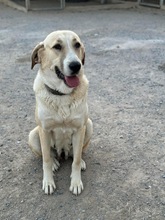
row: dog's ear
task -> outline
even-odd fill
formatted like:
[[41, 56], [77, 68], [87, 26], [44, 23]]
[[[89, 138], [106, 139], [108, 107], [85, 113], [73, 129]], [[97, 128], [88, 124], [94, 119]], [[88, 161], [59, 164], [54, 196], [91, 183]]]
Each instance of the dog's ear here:
[[82, 64], [84, 65], [85, 63], [85, 50], [83, 54]]
[[83, 66], [85, 63], [85, 48], [82, 42], [81, 52], [82, 60], [81, 61]]
[[37, 45], [36, 46], [33, 51], [31, 57], [31, 69], [33, 69], [33, 68], [36, 64], [40, 63], [40, 57], [38, 55], [38, 51], [42, 48], [44, 48], [44, 46], [43, 42], [41, 42]]

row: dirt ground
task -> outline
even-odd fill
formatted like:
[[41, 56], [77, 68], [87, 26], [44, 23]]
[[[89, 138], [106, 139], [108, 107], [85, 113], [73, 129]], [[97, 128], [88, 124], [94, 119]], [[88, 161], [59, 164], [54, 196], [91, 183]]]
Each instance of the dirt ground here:
[[[165, 220], [165, 89], [165, 11], [154, 9], [133, 9], [81, 11], [70, 10], [58, 11], [30, 12], [26, 14], [0, 4], [0, 75], [1, 93], [0, 97], [1, 111], [0, 120], [1, 124], [0, 131], [1, 136], [0, 145], [0, 220], [135, 220]], [[83, 157], [87, 165], [87, 170], [81, 174], [85, 189], [82, 194], [76, 197], [69, 192], [71, 165], [71, 160], [61, 162], [61, 166], [55, 177], [57, 189], [52, 196], [45, 195], [41, 188], [42, 182], [42, 161], [34, 156], [28, 147], [27, 143], [29, 131], [35, 127], [34, 111], [35, 105], [35, 97], [32, 89], [33, 83], [38, 67], [36, 66], [32, 72], [30, 68], [30, 55], [34, 46], [45, 38], [48, 33], [60, 29], [71, 29], [80, 35], [86, 47], [86, 73], [90, 82], [89, 97], [88, 101], [90, 114], [94, 124], [94, 134], [89, 148]]]

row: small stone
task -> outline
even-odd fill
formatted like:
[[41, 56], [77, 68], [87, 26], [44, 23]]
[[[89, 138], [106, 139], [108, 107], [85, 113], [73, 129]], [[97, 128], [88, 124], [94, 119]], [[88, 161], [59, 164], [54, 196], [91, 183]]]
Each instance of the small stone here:
[[146, 185], [145, 188], [146, 189], [150, 189], [152, 187], [150, 185]]
[[34, 170], [35, 173], [37, 170], [37, 168], [32, 169]]
[[63, 193], [63, 192], [59, 190], [57, 191], [56, 192], [57, 195], [62, 195]]
[[98, 162], [93, 163], [95, 164], [98, 165], [102, 165]]
[[162, 205], [165, 205], [165, 198], [163, 198], [160, 200]]
[[8, 202], [7, 204], [6, 202], [6, 207], [9, 207], [10, 206], [10, 202]]

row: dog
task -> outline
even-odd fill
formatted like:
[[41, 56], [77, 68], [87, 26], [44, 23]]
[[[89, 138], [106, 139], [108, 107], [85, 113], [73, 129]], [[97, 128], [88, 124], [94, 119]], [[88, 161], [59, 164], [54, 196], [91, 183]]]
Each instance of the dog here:
[[[86, 164], [82, 157], [82, 152], [88, 147], [93, 131], [93, 125], [88, 115], [87, 94], [88, 96], [88, 81], [84, 73], [85, 53], [84, 45], [77, 34], [71, 31], [54, 31], [48, 35], [44, 41], [39, 43], [33, 50], [31, 58], [31, 70], [36, 64], [40, 64], [40, 66], [36, 77], [34, 81], [33, 89], [35, 93], [36, 103], [35, 117], [37, 126], [29, 133], [29, 145], [32, 151], [38, 156], [42, 156], [43, 168], [43, 183], [42, 188], [46, 194], [52, 194], [56, 188], [56, 187], [53, 177], [54, 172], [58, 169], [60, 165], [58, 159], [63, 154], [65, 154], [65, 158], [73, 157], [71, 176], [71, 182], [69, 190], [76, 195], [80, 194], [83, 190], [83, 184], [81, 178], [81, 170], [86, 170]], [[55, 148], [56, 156], [52, 152], [52, 148]]]

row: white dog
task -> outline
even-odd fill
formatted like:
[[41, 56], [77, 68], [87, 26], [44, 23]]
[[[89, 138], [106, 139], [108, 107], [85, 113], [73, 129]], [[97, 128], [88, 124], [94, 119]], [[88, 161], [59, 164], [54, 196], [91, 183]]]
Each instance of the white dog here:
[[29, 144], [33, 152], [37, 155], [43, 156], [43, 189], [46, 194], [52, 194], [56, 188], [53, 176], [53, 171], [58, 169], [59, 165], [59, 162], [51, 152], [51, 146], [53, 149], [54, 147], [59, 157], [64, 152], [66, 158], [69, 156], [73, 156], [73, 161], [72, 165], [70, 190], [76, 195], [81, 193], [83, 189], [83, 184], [81, 178], [81, 169], [86, 170], [86, 165], [82, 158], [82, 151], [88, 146], [93, 130], [92, 122], [88, 116], [87, 96], [88, 90], [88, 82], [84, 72], [85, 50], [80, 38], [73, 32], [69, 31], [55, 31], [48, 35], [45, 40], [37, 45], [34, 49], [32, 55], [32, 69], [35, 64], [39, 63], [40, 67], [34, 83], [34, 88], [36, 99], [36, 110], [35, 114], [37, 127], [29, 133]]

